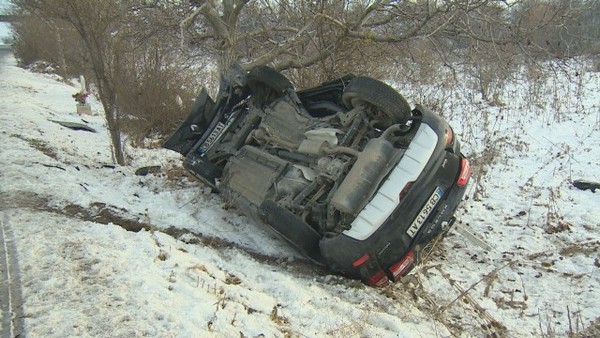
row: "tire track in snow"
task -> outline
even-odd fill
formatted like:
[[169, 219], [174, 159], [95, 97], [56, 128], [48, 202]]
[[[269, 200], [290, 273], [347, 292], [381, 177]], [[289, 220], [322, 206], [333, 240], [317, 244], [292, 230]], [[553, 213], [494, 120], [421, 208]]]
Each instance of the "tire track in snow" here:
[[111, 223], [122, 228], [127, 231], [136, 232], [143, 231], [159, 231], [187, 244], [206, 246], [222, 252], [229, 250], [234, 250], [242, 253], [263, 264], [281, 268], [283, 262], [301, 276], [312, 277], [324, 277], [332, 274], [324, 268], [303, 258], [291, 260], [287, 258], [265, 254], [224, 238], [205, 234], [191, 229], [171, 226], [163, 227], [139, 221], [139, 215], [131, 215], [128, 210], [98, 202], [89, 205], [85, 207], [73, 204], [51, 203], [49, 197], [33, 194], [23, 191], [8, 193], [0, 193], [0, 205], [5, 209], [15, 209], [24, 208], [38, 211], [49, 212], [85, 221], [106, 225]]
[[2, 211], [2, 217], [0, 220], [0, 267], [1, 271], [0, 292], [0, 300], [1, 298], [0, 309], [2, 324], [2, 332], [4, 337], [18, 337], [23, 335], [23, 308], [22, 295], [17, 258], [17, 253], [10, 227], [9, 216], [6, 211]]
[[282, 262], [285, 262], [286, 266], [293, 267], [296, 272], [302, 275], [309, 276], [326, 276], [331, 274], [324, 267], [311, 262], [307, 259], [302, 258], [290, 261], [286, 258], [268, 255], [241, 245], [226, 238], [204, 234], [187, 228], [182, 228], [171, 226], [167, 227], [163, 227], [139, 221], [134, 215], [130, 215], [126, 209], [97, 202], [85, 207], [73, 204], [69, 204], [60, 208], [48, 205], [39, 209], [42, 210], [99, 224], [112, 224], [120, 227], [127, 231], [136, 232], [144, 230], [149, 232], [158, 231], [170, 236], [187, 244], [207, 246], [222, 252], [228, 249], [235, 250], [243, 253], [261, 263], [273, 266], [281, 266]]

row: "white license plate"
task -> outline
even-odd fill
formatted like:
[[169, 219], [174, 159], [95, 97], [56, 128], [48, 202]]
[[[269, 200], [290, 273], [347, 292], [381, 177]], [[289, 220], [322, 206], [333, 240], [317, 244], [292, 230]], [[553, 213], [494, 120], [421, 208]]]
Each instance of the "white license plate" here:
[[407, 233], [412, 239], [422, 226], [443, 195], [444, 191], [439, 187], [437, 187], [425, 205], [412, 223], [410, 227], [408, 228]]

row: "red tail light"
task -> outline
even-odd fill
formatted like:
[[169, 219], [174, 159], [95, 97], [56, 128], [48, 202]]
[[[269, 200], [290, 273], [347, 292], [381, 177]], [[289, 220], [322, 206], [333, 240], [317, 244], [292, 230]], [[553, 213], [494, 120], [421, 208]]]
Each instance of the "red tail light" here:
[[385, 286], [389, 284], [389, 280], [387, 276], [384, 271], [380, 271], [371, 277], [366, 281], [366, 284], [376, 287], [381, 287]]
[[390, 272], [392, 272], [395, 281], [396, 280], [397, 280], [405, 274], [408, 270], [414, 261], [415, 259], [414, 253], [410, 250], [407, 255], [399, 262], [390, 268]]
[[466, 185], [468, 181], [471, 174], [471, 166], [469, 162], [466, 158], [462, 158], [461, 163], [461, 169], [460, 174], [457, 180], [457, 185], [461, 187]]
[[370, 257], [371, 256], [367, 253], [360, 258], [353, 262], [353, 267], [358, 267], [366, 262]]

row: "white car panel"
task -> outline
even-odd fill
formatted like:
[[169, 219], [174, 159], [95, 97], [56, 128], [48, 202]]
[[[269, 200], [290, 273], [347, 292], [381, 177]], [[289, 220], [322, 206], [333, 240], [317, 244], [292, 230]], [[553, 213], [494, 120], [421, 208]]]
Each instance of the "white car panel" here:
[[420, 175], [434, 151], [438, 140], [438, 136], [430, 126], [422, 124], [416, 134], [401, 160], [386, 179], [379, 190], [353, 221], [350, 229], [343, 232], [347, 236], [360, 240], [365, 240], [375, 232], [388, 218], [400, 203], [399, 195], [404, 186], [409, 182], [415, 181]]

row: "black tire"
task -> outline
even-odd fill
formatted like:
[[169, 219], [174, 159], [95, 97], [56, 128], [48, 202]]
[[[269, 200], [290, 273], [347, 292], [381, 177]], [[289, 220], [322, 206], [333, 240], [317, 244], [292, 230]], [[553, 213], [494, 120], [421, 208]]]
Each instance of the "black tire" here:
[[274, 69], [267, 66], [256, 66], [250, 70], [247, 77], [246, 84], [253, 96], [255, 103], [262, 105], [267, 104], [278, 98], [282, 97], [287, 89], [293, 89], [293, 86], [287, 78], [279, 72]]
[[386, 120], [386, 125], [398, 124], [405, 124], [411, 116], [411, 108], [405, 98], [390, 86], [382, 82], [372, 78], [359, 76], [352, 79], [346, 87], [342, 96], [343, 103], [350, 109], [362, 104], [367, 104], [376, 108], [383, 113]]

